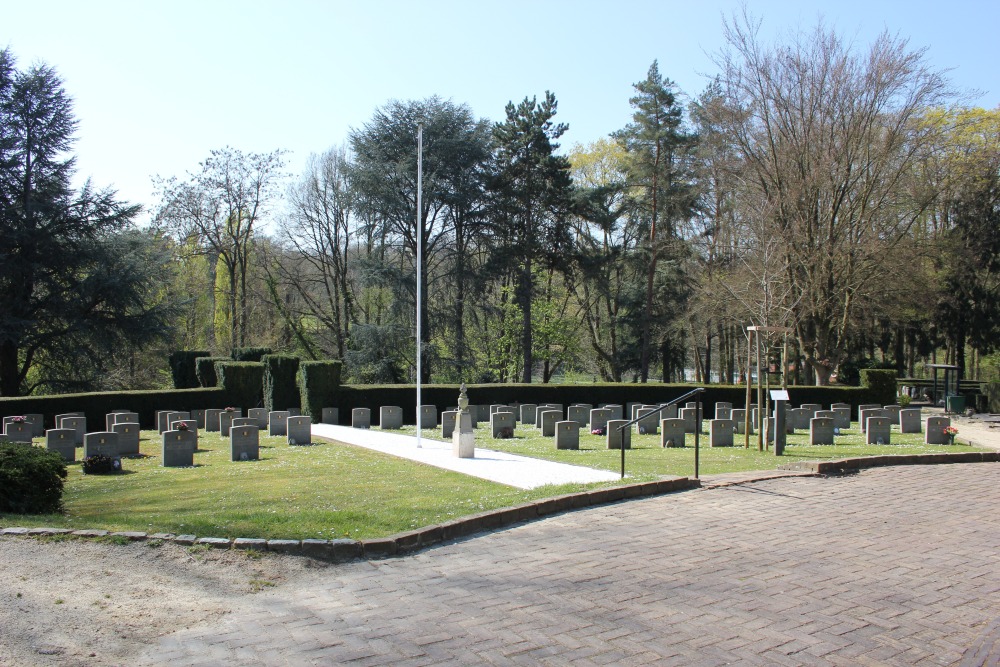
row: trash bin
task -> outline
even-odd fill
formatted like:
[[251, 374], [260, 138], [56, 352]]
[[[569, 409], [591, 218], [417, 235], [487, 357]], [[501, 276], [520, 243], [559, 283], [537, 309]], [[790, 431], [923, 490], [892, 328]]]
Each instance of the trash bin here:
[[946, 412], [954, 414], [959, 414], [965, 412], [965, 397], [961, 395], [948, 395], [946, 398]]

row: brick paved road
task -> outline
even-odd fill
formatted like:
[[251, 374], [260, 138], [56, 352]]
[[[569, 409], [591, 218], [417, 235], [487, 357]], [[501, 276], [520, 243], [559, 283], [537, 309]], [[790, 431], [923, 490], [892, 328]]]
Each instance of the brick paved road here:
[[144, 657], [147, 664], [230, 665], [388, 664], [637, 665], [923, 665], [1000, 663], [1000, 467], [996, 463], [878, 468], [841, 478], [785, 478], [732, 487], [707, 489], [580, 511], [443, 546], [415, 556], [325, 569], [310, 581], [249, 599], [220, 625], [184, 631], [167, 637]]

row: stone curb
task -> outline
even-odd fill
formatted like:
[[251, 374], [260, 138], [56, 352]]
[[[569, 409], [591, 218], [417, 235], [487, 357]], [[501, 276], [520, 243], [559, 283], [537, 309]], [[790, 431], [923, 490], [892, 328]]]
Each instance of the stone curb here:
[[253, 550], [305, 556], [332, 562], [343, 562], [360, 559], [379, 559], [410, 554], [439, 543], [536, 519], [581, 508], [629, 499], [658, 495], [700, 487], [700, 480], [680, 477], [551, 497], [463, 517], [440, 524], [432, 525], [384, 537], [365, 540], [338, 539], [328, 540], [309, 539], [305, 540], [203, 537], [165, 533], [113, 532], [107, 530], [10, 527], [0, 529], [0, 535], [35, 536], [70, 535], [83, 538], [117, 537], [132, 541], [153, 540], [168, 541], [184, 546], [199, 546], [207, 548]]
[[800, 470], [822, 475], [842, 474], [844, 472], [876, 467], [904, 465], [923, 465], [992, 462], [1000, 462], [1000, 452], [963, 452], [907, 455], [888, 455], [842, 459], [829, 461], [806, 461], [780, 466], [781, 470]]

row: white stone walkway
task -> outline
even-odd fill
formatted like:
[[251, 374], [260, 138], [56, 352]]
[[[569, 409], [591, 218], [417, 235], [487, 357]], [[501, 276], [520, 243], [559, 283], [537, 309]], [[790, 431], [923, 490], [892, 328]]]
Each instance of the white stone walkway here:
[[452, 443], [421, 438], [421, 448], [416, 448], [416, 437], [372, 430], [325, 424], [312, 424], [312, 436], [363, 447], [384, 453], [523, 489], [530, 489], [542, 486], [575, 483], [591, 483], [617, 480], [621, 476], [612, 472], [528, 457], [476, 447], [474, 459], [459, 459], [452, 454]]

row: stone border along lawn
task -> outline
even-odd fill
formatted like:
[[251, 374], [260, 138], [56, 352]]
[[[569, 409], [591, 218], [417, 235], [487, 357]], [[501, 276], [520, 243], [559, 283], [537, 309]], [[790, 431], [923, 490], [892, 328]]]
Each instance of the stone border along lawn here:
[[[92, 536], [107, 539], [166, 539], [200, 545], [286, 551], [335, 560], [401, 553], [440, 541], [578, 507], [697, 486], [699, 482], [685, 478], [662, 479], [662, 466], [636, 471], [644, 456], [677, 456], [685, 470], [693, 471], [693, 448], [659, 448], [657, 435], [633, 436], [633, 449], [627, 453], [630, 476], [634, 470], [639, 483], [626, 485], [569, 485], [543, 488], [542, 493], [519, 492], [498, 484], [480, 481], [354, 447], [318, 441], [310, 447], [288, 447], [281, 436], [261, 436], [261, 462], [229, 462], [227, 441], [216, 433], [203, 433], [194, 468], [162, 468], [159, 464], [159, 435], [154, 431], [143, 431], [140, 458], [125, 459], [125, 476], [83, 476], [78, 463], [70, 465], [67, 500], [71, 512], [75, 497], [85, 496], [87, 504], [140, 507], [135, 514], [155, 510], [157, 502], [177, 503], [169, 511], [189, 517], [202, 513], [201, 507], [229, 502], [242, 509], [254, 499], [231, 488], [199, 489], [192, 481], [215, 481], [217, 487], [263, 487], [269, 507], [278, 502], [293, 509], [286, 515], [309, 512], [292, 503], [309, 502], [300, 489], [290, 491], [276, 482], [299, 473], [312, 475], [305, 487], [329, 483], [331, 466], [350, 471], [366, 494], [359, 502], [400, 490], [399, 479], [409, 480], [408, 489], [431, 487], [427, 493], [405, 496], [405, 518], [417, 517], [401, 526], [373, 511], [350, 511], [356, 522], [370, 522], [369, 531], [353, 536], [354, 531], [309, 532], [282, 530], [283, 524], [250, 511], [250, 522], [225, 515], [216, 523], [191, 524], [187, 531], [156, 520], [155, 514], [142, 514], [143, 521], [88, 520], [93, 514], [0, 517], [6, 526], [42, 523], [50, 528], [10, 528], [0, 533], [63, 536]], [[751, 454], [750, 465], [766, 460], [769, 466], [743, 465], [742, 471], [791, 467], [822, 474], [869, 466], [948, 460], [998, 460], [968, 447], [895, 445], [861, 449], [884, 451], [910, 450], [910, 454], [844, 460], [856, 447], [839, 445], [810, 448], [829, 452], [828, 461], [809, 463], [800, 456], [779, 458], [751, 449], [702, 447], [702, 474], [729, 472], [737, 468], [710, 469], [711, 455]], [[493, 440], [480, 428], [476, 444], [488, 448], [544, 446], [543, 458], [617, 470], [621, 452], [604, 448], [604, 438], [581, 432], [581, 451], [555, 451], [552, 439], [532, 435], [533, 428], [522, 427], [514, 440]], [[440, 510], [442, 479], [444, 486], [459, 486], [462, 503], [450, 505], [446, 517]], [[124, 486], [159, 487], [134, 501], [115, 491]], [[317, 477], [314, 463], [305, 473], [295, 465], [320, 459], [323, 473]], [[950, 452], [949, 456], [915, 456], [928, 449]], [[246, 485], [248, 474], [258, 475], [258, 485]], [[145, 527], [176, 530], [146, 534]], [[198, 537], [191, 532], [209, 535], [227, 534], [232, 537]], [[215, 471], [225, 473], [216, 477], [205, 474]], [[90, 495], [79, 493], [86, 484]], [[537, 452], [512, 450], [532, 456]], [[440, 504], [427, 508], [429, 499]], [[269, 478], [262, 471], [274, 468]], [[173, 485], [157, 483], [167, 478]], [[234, 537], [243, 533], [255, 538]], [[88, 530], [76, 530], [82, 523]]]

